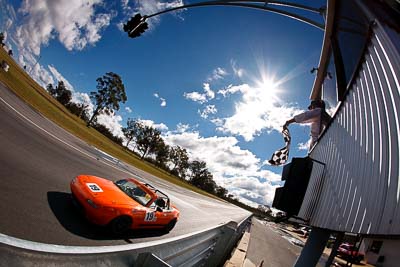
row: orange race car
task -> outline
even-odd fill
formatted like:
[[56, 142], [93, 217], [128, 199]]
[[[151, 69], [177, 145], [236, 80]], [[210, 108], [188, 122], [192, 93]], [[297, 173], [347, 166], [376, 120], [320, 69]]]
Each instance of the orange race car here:
[[123, 179], [116, 182], [94, 176], [86, 175], [80, 175], [72, 180], [70, 184], [73, 202], [83, 211], [89, 221], [97, 225], [108, 226], [114, 234], [121, 234], [125, 232], [129, 229], [147, 229], [154, 228], [163, 229], [169, 232], [175, 225], [179, 217], [179, 212], [175, 206], [171, 205], [169, 197], [149, 184], [140, 182], [132, 178]]

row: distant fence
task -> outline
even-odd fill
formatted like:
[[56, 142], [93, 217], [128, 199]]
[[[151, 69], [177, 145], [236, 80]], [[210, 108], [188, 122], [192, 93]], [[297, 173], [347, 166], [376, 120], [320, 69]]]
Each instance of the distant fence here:
[[241, 237], [244, 231], [251, 221], [251, 215], [239, 223], [233, 222], [194, 233], [176, 237], [156, 241], [134, 244], [111, 246], [89, 247], [52, 245], [22, 240], [4, 235], [0, 233], [0, 266], [94, 266], [98, 267], [105, 266], [161, 266], [219, 266], [226, 260], [235, 245]]

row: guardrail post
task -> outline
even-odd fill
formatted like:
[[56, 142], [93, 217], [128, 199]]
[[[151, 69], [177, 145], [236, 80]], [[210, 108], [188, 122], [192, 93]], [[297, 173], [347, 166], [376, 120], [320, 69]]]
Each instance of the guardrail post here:
[[238, 226], [237, 223], [232, 221], [225, 225], [222, 231], [221, 235], [218, 239], [211, 255], [207, 260], [205, 266], [220, 266], [223, 260], [226, 259], [229, 254], [232, 250], [233, 246], [235, 245], [238, 238], [239, 233], [237, 231]]

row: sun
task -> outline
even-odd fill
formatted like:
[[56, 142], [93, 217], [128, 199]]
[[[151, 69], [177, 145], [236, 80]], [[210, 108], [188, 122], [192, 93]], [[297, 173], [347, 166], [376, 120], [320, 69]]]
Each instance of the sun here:
[[280, 97], [279, 99], [280, 90], [278, 86], [280, 84], [276, 83], [272, 77], [268, 77], [263, 75], [261, 79], [260, 80], [256, 82], [258, 89], [263, 98], [275, 101], [279, 101]]

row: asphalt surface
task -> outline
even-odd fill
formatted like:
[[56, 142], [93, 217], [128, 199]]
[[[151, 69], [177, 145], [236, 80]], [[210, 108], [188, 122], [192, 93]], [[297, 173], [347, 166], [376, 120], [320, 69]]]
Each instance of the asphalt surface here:
[[[260, 267], [264, 266], [273, 267], [289, 267], [293, 266], [301, 252], [308, 238], [303, 237], [299, 234], [294, 232], [294, 228], [290, 226], [273, 223], [259, 220], [253, 217], [249, 232], [250, 234], [248, 245], [243, 263], [243, 267]], [[331, 252], [331, 248], [325, 248], [316, 267], [325, 267], [327, 261]], [[337, 256], [335, 257], [333, 266], [347, 266], [347, 261]], [[358, 266], [371, 267], [373, 266], [363, 262], [359, 264], [351, 264], [355, 267]]]
[[290, 237], [280, 231], [279, 226], [274, 223], [267, 223], [253, 218], [250, 233], [250, 238], [245, 261], [244, 263], [244, 267], [266, 266], [271, 267], [286, 267], [293, 266], [298, 256], [301, 253], [302, 247], [294, 244], [287, 238]]
[[[63, 245], [100, 246], [144, 242], [186, 234], [201, 230], [231, 221], [238, 222], [247, 217], [250, 213], [234, 205], [203, 196], [191, 191], [176, 186], [115, 159], [80, 140], [45, 118], [28, 106], [0, 83], [0, 209], [1, 213], [0, 228], [0, 233], [27, 240], [45, 243]], [[73, 177], [80, 174], [90, 174], [113, 180], [135, 176], [141, 180], [151, 183], [169, 195], [173, 204], [181, 211], [181, 217], [174, 229], [168, 234], [157, 231], [132, 231], [127, 236], [119, 237], [112, 236], [102, 228], [91, 225], [77, 212], [71, 203], [70, 198], [69, 183]]]

